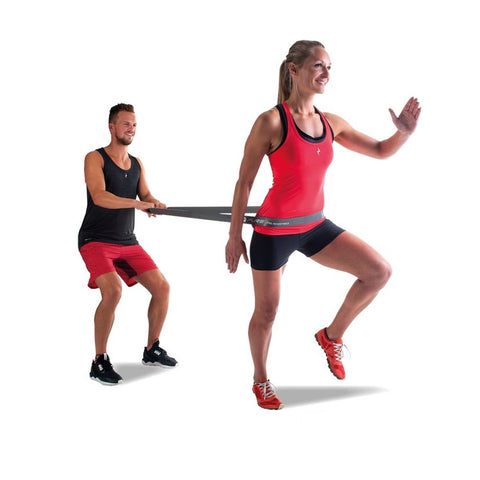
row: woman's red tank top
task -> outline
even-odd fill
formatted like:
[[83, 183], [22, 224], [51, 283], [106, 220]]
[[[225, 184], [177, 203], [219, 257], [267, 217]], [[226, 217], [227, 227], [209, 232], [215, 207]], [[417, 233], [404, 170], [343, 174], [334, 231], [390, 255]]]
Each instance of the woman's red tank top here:
[[[326, 172], [333, 159], [333, 131], [322, 113], [315, 109], [320, 117], [324, 127], [322, 137], [316, 138], [311, 137], [300, 130], [295, 123], [288, 106], [285, 102], [277, 107], [281, 116], [284, 134], [281, 145], [269, 155], [269, 159], [273, 176], [273, 184], [258, 212], [258, 216], [282, 219], [309, 215], [322, 211], [324, 207], [324, 181]], [[297, 226], [281, 227], [274, 227], [254, 226], [255, 231], [259, 233], [273, 235], [295, 234], [305, 232], [321, 223], [323, 219], [315, 222]]]

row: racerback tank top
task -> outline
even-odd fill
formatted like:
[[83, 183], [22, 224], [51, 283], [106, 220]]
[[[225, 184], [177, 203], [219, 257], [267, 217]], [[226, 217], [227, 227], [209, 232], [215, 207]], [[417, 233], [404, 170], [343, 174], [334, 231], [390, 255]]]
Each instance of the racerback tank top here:
[[[269, 156], [273, 177], [273, 184], [266, 196], [257, 214], [259, 216], [275, 218], [287, 218], [311, 215], [324, 209], [324, 183], [326, 171], [333, 159], [333, 132], [325, 117], [315, 108], [323, 124], [323, 135], [318, 138], [311, 137], [300, 130], [295, 123], [292, 115], [286, 102], [276, 106], [280, 113], [283, 130], [283, 138], [281, 144]], [[272, 227], [254, 226], [255, 231], [263, 234], [278, 235], [304, 233], [324, 221], [324, 219], [304, 225], [284, 227]]]

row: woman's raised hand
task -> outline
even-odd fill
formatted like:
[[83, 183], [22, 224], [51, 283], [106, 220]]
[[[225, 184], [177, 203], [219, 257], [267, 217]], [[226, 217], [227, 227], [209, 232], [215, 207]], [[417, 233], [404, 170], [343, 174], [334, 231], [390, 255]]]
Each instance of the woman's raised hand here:
[[400, 132], [409, 134], [413, 133], [417, 125], [417, 123], [421, 110], [418, 99], [411, 97], [406, 104], [398, 117], [395, 114], [392, 109], [389, 109], [390, 115], [391, 113], [392, 120], [396, 127]]

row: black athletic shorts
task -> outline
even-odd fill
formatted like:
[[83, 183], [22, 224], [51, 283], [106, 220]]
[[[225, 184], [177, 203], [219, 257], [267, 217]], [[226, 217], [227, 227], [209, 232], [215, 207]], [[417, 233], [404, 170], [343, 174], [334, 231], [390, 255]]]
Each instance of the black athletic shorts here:
[[290, 256], [294, 251], [299, 251], [308, 257], [317, 253], [329, 244], [339, 235], [345, 231], [326, 218], [323, 222], [306, 232], [298, 234], [282, 235], [268, 235], [255, 232], [253, 233], [250, 246], [250, 257], [251, 267], [256, 270], [267, 270], [272, 271], [280, 268], [287, 263]]

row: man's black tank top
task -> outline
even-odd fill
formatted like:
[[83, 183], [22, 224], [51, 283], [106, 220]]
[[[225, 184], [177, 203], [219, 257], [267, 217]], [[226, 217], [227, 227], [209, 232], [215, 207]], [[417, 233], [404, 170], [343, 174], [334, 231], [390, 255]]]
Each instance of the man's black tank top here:
[[[78, 235], [78, 249], [90, 242], [99, 242], [129, 245], [133, 245], [138, 243], [134, 233], [135, 219], [135, 208], [108, 209], [95, 205], [87, 188], [87, 207], [85, 216]], [[136, 158], [129, 154], [131, 161], [131, 166], [129, 170], [122, 169], [116, 165], [103, 148], [96, 150], [102, 155], [104, 162], [103, 170], [105, 179], [106, 191], [120, 197], [133, 199], [137, 198], [141, 168]]]

